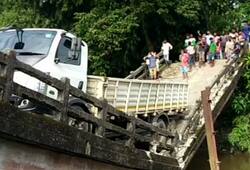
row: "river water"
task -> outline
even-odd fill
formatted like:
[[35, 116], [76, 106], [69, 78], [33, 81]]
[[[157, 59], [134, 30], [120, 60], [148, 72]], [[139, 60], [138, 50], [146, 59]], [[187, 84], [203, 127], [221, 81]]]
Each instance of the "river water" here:
[[[227, 153], [219, 153], [219, 159], [221, 162], [220, 166], [220, 170], [250, 170], [250, 154], [246, 153], [237, 153], [233, 154]], [[204, 147], [205, 148], [200, 148], [199, 150], [194, 157], [189, 166], [187, 170], [210, 170], [208, 159], [208, 153], [206, 148]]]

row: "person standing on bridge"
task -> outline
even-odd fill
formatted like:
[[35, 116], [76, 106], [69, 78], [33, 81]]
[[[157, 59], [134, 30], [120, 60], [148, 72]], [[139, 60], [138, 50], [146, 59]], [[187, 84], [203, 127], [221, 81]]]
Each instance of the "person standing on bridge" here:
[[146, 58], [146, 63], [148, 66], [150, 77], [150, 79], [155, 80], [157, 77], [156, 78], [157, 74], [157, 60], [156, 53], [152, 51], [151, 51]]
[[205, 55], [206, 59], [205, 57], [205, 61], [209, 55], [208, 55], [210, 47], [211, 41], [211, 39], [215, 38], [214, 37], [209, 30], [208, 32], [207, 30], [207, 34], [205, 36], [206, 40]]
[[208, 61], [211, 67], [214, 66], [214, 62], [216, 54], [217, 48], [217, 46], [213, 39], [214, 38], [210, 38], [211, 43], [209, 48], [209, 52]]
[[188, 54], [186, 49], [185, 49], [183, 50], [182, 51], [180, 56], [181, 64], [181, 69], [180, 67], [181, 71], [182, 75], [183, 75], [183, 79], [188, 79], [189, 64], [189, 54]]
[[231, 56], [233, 53], [234, 47], [234, 43], [231, 37], [230, 36], [227, 42], [226, 41], [225, 50], [225, 55], [228, 61], [229, 59], [230, 61]]
[[199, 64], [199, 69], [200, 67], [205, 65], [205, 47], [206, 43], [205, 45], [204, 41], [200, 40], [197, 47], [197, 52]]
[[188, 47], [186, 48], [187, 52], [189, 55], [189, 67], [190, 71], [192, 71], [192, 67], [196, 66], [195, 65], [195, 49], [193, 45], [192, 46], [192, 42], [189, 41], [188, 43]]
[[164, 40], [162, 44], [161, 51], [162, 49], [164, 60], [165, 58], [165, 63], [168, 64], [169, 62], [169, 53], [171, 49], [172, 51], [173, 47], [169, 42], [166, 41], [168, 40]]

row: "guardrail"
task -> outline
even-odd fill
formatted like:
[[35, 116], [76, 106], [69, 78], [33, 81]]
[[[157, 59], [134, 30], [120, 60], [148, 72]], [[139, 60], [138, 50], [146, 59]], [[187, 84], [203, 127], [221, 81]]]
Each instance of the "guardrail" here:
[[[135, 117], [126, 115], [126, 114], [116, 109], [110, 105], [104, 100], [102, 101], [85, 93], [78, 89], [70, 85], [70, 80], [66, 78], [59, 80], [48, 75], [28, 65], [18, 61], [15, 56], [15, 52], [11, 51], [9, 55], [0, 54], [0, 103], [9, 103], [9, 99], [13, 94], [30, 100], [48, 107], [52, 109], [54, 114], [49, 116], [53, 119], [68, 125], [69, 119], [71, 118], [75, 119], [79, 122], [85, 122], [94, 127], [89, 133], [106, 138], [115, 142], [122, 143], [131, 149], [135, 148], [142, 149], [137, 145], [139, 142], [146, 143], [151, 147], [143, 149], [158, 154], [158, 148], [173, 151], [174, 146], [163, 143], [157, 140], [162, 137], [169, 138], [173, 138], [175, 135], [163, 129], [158, 128], [140, 119], [136, 119]], [[53, 99], [45, 95], [22, 86], [14, 82], [13, 77], [16, 71], [22, 72], [38, 79], [45, 84], [54, 88], [58, 91], [58, 99]], [[85, 101], [97, 108], [98, 112], [92, 114], [82, 111], [80, 111], [68, 105], [68, 101], [70, 97], [75, 97]], [[116, 134], [120, 137], [122, 136], [121, 140], [109, 136], [110, 133]], [[139, 132], [144, 131], [143, 135]], [[121, 124], [117, 123], [119, 119]]]

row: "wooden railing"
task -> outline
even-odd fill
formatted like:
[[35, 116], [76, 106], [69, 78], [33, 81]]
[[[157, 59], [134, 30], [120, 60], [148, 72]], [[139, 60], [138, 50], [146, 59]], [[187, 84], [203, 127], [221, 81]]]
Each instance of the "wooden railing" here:
[[[173, 138], [174, 134], [162, 129], [156, 127], [140, 119], [138, 119], [132, 116], [129, 116], [122, 112], [117, 110], [106, 102], [105, 100], [102, 101], [85, 93], [78, 89], [70, 85], [70, 80], [66, 78], [59, 80], [48, 75], [32, 67], [17, 60], [15, 56], [15, 52], [11, 51], [8, 55], [4, 54], [0, 54], [0, 102], [5, 103], [9, 103], [9, 100], [12, 95], [16, 95], [22, 97], [40, 105], [42, 105], [53, 110], [53, 114], [48, 117], [68, 125], [69, 119], [74, 119], [80, 122], [84, 122], [93, 127], [93, 128], [89, 133], [117, 142], [122, 143], [132, 149], [135, 148], [139, 148], [137, 144], [141, 142], [146, 143], [150, 146], [149, 149], [141, 148], [142, 149], [157, 153], [157, 148], [159, 148], [172, 151], [174, 147], [158, 141], [159, 138]], [[22, 72], [39, 80], [49, 86], [51, 86], [58, 91], [58, 99], [53, 99], [43, 94], [20, 85], [13, 81], [13, 77], [16, 71]], [[68, 103], [70, 97], [76, 97], [90, 104], [98, 110], [98, 112], [92, 114], [72, 108]], [[110, 137], [110, 133], [115, 134], [120, 137], [119, 140]], [[141, 134], [142, 130], [144, 134]]]

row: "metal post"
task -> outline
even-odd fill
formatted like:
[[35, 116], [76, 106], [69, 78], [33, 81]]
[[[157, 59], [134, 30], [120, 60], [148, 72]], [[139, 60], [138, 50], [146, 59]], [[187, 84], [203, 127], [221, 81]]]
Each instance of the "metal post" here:
[[218, 158], [217, 151], [215, 136], [213, 121], [212, 111], [211, 109], [209, 97], [210, 95], [210, 88], [205, 88], [207, 89], [201, 92], [201, 93], [203, 108], [203, 113], [205, 121], [205, 126], [207, 142], [208, 147], [209, 157], [210, 169], [213, 170], [220, 170]]

